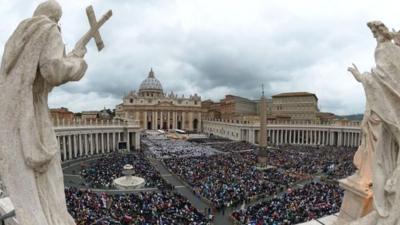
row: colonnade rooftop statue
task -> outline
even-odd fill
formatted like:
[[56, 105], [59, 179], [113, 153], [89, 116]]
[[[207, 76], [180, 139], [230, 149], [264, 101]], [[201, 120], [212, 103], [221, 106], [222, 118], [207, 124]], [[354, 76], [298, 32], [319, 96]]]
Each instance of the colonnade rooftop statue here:
[[0, 70], [0, 173], [16, 211], [16, 216], [20, 225], [71, 225], [76, 223], [67, 211], [64, 193], [64, 184], [57, 141], [53, 130], [48, 108], [48, 95], [53, 87], [65, 84], [70, 81], [79, 81], [84, 75], [87, 69], [87, 65], [84, 58], [86, 51], [85, 46], [93, 36], [100, 51], [104, 47], [98, 30], [112, 15], [110, 11], [97, 22], [91, 6], [87, 10], [91, 28], [77, 43], [75, 47], [69, 54], [65, 55], [65, 48], [58, 23], [62, 15], [61, 6], [53, 0], [41, 3], [36, 9], [32, 17], [22, 21], [6, 43]]
[[[375, 57], [376, 67], [369, 72], [360, 73], [357, 67], [354, 65], [348, 69], [353, 75], [358, 82], [362, 83], [366, 97], [366, 108], [362, 124], [363, 140], [355, 156], [355, 164], [358, 169], [358, 173], [347, 179], [353, 181], [353, 185], [345, 185], [346, 192], [341, 211], [341, 217], [348, 217], [354, 215], [355, 220], [352, 224], [391, 225], [396, 225], [400, 224], [400, 159], [399, 161], [400, 132], [400, 38], [399, 33], [392, 32], [380, 21], [368, 22], [368, 26], [372, 32], [377, 42], [377, 46], [375, 50]], [[362, 193], [367, 193], [370, 187], [372, 183], [372, 202], [371, 207], [367, 206], [369, 196]], [[345, 180], [340, 183], [350, 183]], [[354, 203], [358, 201], [358, 206]], [[357, 212], [357, 207], [360, 207]]]

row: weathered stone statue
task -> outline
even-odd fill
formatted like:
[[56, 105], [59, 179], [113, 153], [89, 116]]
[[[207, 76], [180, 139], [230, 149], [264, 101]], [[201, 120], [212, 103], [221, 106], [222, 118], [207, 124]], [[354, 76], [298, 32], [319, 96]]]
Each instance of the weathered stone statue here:
[[363, 135], [364, 135], [363, 142], [356, 155], [355, 161], [359, 171], [360, 180], [364, 183], [369, 183], [372, 178], [373, 186], [373, 211], [365, 217], [354, 222], [354, 224], [361, 224], [396, 225], [400, 224], [400, 166], [399, 155], [400, 133], [400, 47], [395, 44], [393, 40], [394, 36], [382, 22], [376, 21], [367, 23], [377, 41], [377, 46], [375, 52], [376, 67], [369, 72], [361, 74], [355, 65], [349, 69], [356, 79], [363, 84], [366, 96], [367, 106], [362, 125]]
[[91, 23], [92, 28], [76, 45], [75, 49], [66, 56], [60, 30], [57, 24], [62, 14], [62, 9], [56, 1], [51, 0], [40, 4], [35, 11], [33, 17], [22, 21], [6, 43], [0, 70], [0, 176], [15, 207], [17, 219], [20, 225], [74, 225], [74, 221], [67, 211], [64, 192], [64, 185], [58, 145], [50, 118], [47, 101], [49, 92], [55, 87], [70, 81], [79, 81], [85, 73], [87, 66], [83, 58], [86, 52], [85, 46], [92, 36], [99, 38], [98, 28], [102, 25]]

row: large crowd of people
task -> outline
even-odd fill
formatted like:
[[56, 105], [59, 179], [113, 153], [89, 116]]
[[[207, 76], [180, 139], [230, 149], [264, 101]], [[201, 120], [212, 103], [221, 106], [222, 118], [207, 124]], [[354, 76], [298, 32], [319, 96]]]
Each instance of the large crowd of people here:
[[244, 153], [220, 154], [207, 157], [175, 158], [165, 160], [167, 167], [180, 176], [191, 186], [196, 193], [209, 200], [217, 209], [220, 208], [234, 206], [246, 200], [262, 195], [273, 195], [278, 191], [300, 180], [302, 177], [296, 174], [289, 174], [282, 170], [272, 168], [265, 171], [258, 170], [255, 165], [255, 155], [249, 152]]
[[[194, 194], [209, 201], [215, 210], [223, 210], [228, 207], [234, 207], [259, 199], [263, 199], [260, 203], [235, 211], [232, 215], [237, 222], [243, 224], [270, 224], [285, 225], [299, 223], [335, 213], [339, 210], [343, 192], [334, 181], [350, 175], [356, 171], [352, 161], [356, 148], [318, 146], [280, 146], [269, 149], [266, 153], [267, 167], [261, 169], [257, 161], [257, 146], [245, 142], [214, 138], [198, 139], [191, 141], [157, 138], [143, 137], [142, 142], [143, 153], [125, 154], [113, 153], [94, 160], [82, 168], [80, 172], [88, 188], [112, 188], [113, 179], [123, 176], [123, 166], [128, 163], [134, 166], [135, 175], [142, 177], [146, 180], [145, 187], [157, 187], [160, 192], [140, 192], [133, 194], [102, 194], [71, 188], [66, 189], [69, 210], [76, 220], [78, 225], [89, 224], [99, 225], [164, 224], [191, 224], [195, 225], [209, 224], [210, 220], [193, 208], [185, 198], [167, 189], [168, 185], [146, 157], [150, 156], [163, 161], [169, 170], [183, 179], [192, 189]], [[317, 177], [325, 178], [328, 182], [315, 181]]]
[[210, 220], [203, 215], [195, 208], [182, 196], [174, 192], [167, 191], [157, 192], [146, 192], [123, 194], [119, 194], [111, 195], [103, 193], [97, 193], [86, 190], [79, 190], [75, 188], [68, 188], [65, 190], [68, 210], [78, 225], [146, 225], [150, 224], [159, 225], [174, 225], [178, 224], [187, 225], [205, 225], [210, 224]]
[[340, 208], [343, 195], [343, 191], [336, 184], [310, 183], [301, 188], [297, 189], [289, 190], [283, 194], [262, 202], [256, 204], [245, 209], [238, 210], [232, 213], [233, 218], [241, 224], [257, 224], [261, 225], [268, 224], [285, 225], [296, 224], [319, 218], [327, 215], [331, 215], [338, 212]]
[[82, 167], [80, 173], [85, 182], [85, 186], [92, 188], [111, 189], [113, 188], [113, 181], [117, 178], [124, 176], [123, 173], [123, 166], [130, 163], [134, 168], [134, 175], [141, 177], [145, 180], [145, 187], [152, 187], [163, 188], [168, 186], [160, 174], [150, 163], [144, 156], [142, 153], [129, 154], [117, 153], [112, 153], [95, 160], [87, 165]]
[[154, 139], [148, 137], [141, 139], [145, 145], [147, 149], [153, 157], [165, 159], [170, 158], [176, 158], [189, 157], [202, 156], [204, 157], [222, 153], [221, 152], [209, 146], [187, 141], [181, 140], [172, 140], [170, 139], [166, 140]]
[[281, 146], [278, 148], [272, 148], [267, 153], [268, 164], [295, 173], [299, 173], [308, 174], [313, 176], [318, 175], [325, 176], [330, 179], [335, 180], [343, 178], [355, 173], [356, 168], [352, 162], [356, 149], [357, 148], [324, 146], [317, 147], [309, 146], [296, 146], [289, 145], [285, 146]]
[[190, 142], [194, 142], [200, 144], [204, 146], [208, 146], [213, 147], [213, 148], [223, 152], [239, 152], [253, 150], [257, 148], [255, 145], [245, 141], [233, 141], [228, 139], [212, 136], [212, 137], [200, 139], [189, 140]]

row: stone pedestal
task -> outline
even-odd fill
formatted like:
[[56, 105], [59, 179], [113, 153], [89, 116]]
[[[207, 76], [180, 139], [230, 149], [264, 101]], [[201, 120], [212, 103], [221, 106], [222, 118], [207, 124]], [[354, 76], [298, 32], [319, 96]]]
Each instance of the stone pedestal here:
[[[0, 216], [7, 214], [14, 210], [14, 207], [10, 199], [10, 198], [6, 197], [8, 198], [0, 198]], [[13, 218], [6, 219], [4, 225], [17, 225], [19, 224], [15, 217], [11, 217]], [[1, 225], [1, 220], [0, 223]]]
[[338, 220], [336, 224], [347, 224], [355, 220], [362, 218], [373, 210], [373, 193], [371, 189], [362, 184], [358, 183], [354, 177], [349, 177], [339, 181], [340, 186], [345, 190], [343, 201], [340, 211]]

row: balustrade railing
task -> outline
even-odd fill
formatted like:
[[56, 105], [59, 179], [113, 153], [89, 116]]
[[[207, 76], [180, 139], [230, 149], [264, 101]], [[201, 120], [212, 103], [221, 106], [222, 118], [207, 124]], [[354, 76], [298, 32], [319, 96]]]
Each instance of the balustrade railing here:
[[95, 127], [114, 126], [140, 126], [140, 124], [138, 120], [131, 121], [115, 120], [111, 120], [91, 119], [75, 119], [71, 120], [53, 120], [53, 125], [55, 128], [64, 127]]
[[[281, 126], [288, 125], [311, 126], [327, 126], [346, 127], [360, 127], [361, 122], [359, 121], [341, 121], [321, 122], [314, 122], [294, 121], [269, 121], [268, 120], [267, 125], [283, 125]], [[231, 120], [215, 119], [211, 119], [209, 120], [205, 120], [202, 122], [213, 122], [229, 124], [240, 125], [257, 125], [261, 124], [257, 121], [251, 121]]]

